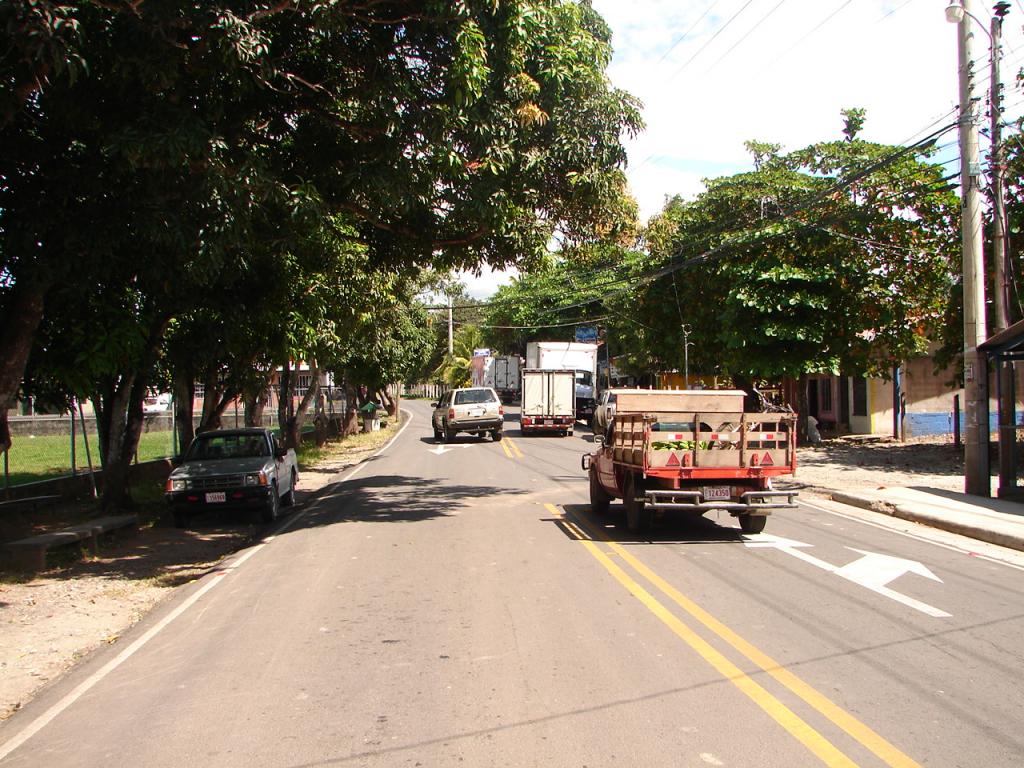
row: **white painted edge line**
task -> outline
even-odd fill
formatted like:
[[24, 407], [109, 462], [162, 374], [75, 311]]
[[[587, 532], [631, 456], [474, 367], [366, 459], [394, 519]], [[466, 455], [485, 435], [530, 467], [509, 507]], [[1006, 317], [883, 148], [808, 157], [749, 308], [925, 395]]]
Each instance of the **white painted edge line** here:
[[[1005, 560], [980, 553], [974, 549], [936, 540], [932, 537], [900, 529], [855, 515], [821, 506], [801, 499], [800, 503], [819, 511], [868, 526], [883, 530], [951, 551], [966, 555], [973, 558], [1005, 566], [1014, 569], [1024, 571], [1024, 566]], [[933, 529], [949, 536], [958, 536], [965, 539], [963, 535], [941, 529]], [[915, 525], [923, 525], [915, 522], [893, 517], [887, 517], [888, 520], [897, 520]], [[867, 514], [880, 514], [866, 511]], [[832, 502], [839, 504], [843, 502]]]
[[[115, 657], [77, 686], [60, 700], [13, 737], [0, 746], [0, 761], [31, 738], [104, 678], [132, 656], [154, 637], [220, 583], [227, 573], [238, 570], [242, 564], [261, 550], [280, 533], [286, 530], [305, 515], [308, 510], [303, 510], [266, 537], [262, 541], [234, 560], [229, 562], [208, 577], [208, 581], [172, 611]], [[406, 411], [410, 419], [384, 446], [369, 458], [373, 458], [381, 454], [397, 440], [413, 420], [413, 413]], [[351, 470], [340, 482], [347, 482], [368, 462], [364, 459]]]

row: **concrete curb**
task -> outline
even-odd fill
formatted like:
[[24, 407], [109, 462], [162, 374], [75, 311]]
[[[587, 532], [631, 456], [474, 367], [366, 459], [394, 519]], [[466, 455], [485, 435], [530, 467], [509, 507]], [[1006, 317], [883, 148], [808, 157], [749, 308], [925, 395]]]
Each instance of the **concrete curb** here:
[[901, 504], [895, 504], [876, 499], [840, 492], [833, 492], [830, 497], [834, 501], [947, 531], [974, 539], [1024, 552], [1024, 531], [1018, 532], [1002, 531], [978, 525], [962, 518], [971, 513], [959, 513], [940, 514]]

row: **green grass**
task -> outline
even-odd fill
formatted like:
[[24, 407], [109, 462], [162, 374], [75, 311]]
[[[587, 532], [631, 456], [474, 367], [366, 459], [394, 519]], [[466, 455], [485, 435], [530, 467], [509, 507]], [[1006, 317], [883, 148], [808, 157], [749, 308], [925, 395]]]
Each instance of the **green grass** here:
[[[72, 472], [70, 435], [47, 435], [43, 436], [15, 436], [8, 457], [8, 481], [11, 486], [68, 475]], [[168, 431], [143, 433], [137, 451], [138, 461], [146, 461], [172, 456], [172, 433]], [[75, 464], [79, 472], [89, 471], [84, 436], [76, 434]], [[98, 468], [101, 464], [98, 452], [98, 438], [94, 432], [87, 437], [93, 465]]]
[[[70, 475], [72, 471], [70, 435], [47, 435], [43, 436], [16, 436], [8, 456], [8, 486], [13, 486]], [[148, 431], [141, 435], [137, 452], [137, 460], [143, 462], [173, 456], [172, 431]], [[76, 435], [75, 465], [79, 473], [87, 472], [89, 467], [84, 438], [80, 433]], [[91, 432], [87, 438], [93, 466], [100, 469], [101, 463], [98, 453], [98, 436]], [[0, 488], [4, 488], [3, 467], [0, 463]], [[314, 428], [308, 424], [303, 429], [304, 434]], [[307, 463], [302, 457], [306, 447], [299, 451], [301, 462]], [[356, 436], [352, 440], [364, 436]]]

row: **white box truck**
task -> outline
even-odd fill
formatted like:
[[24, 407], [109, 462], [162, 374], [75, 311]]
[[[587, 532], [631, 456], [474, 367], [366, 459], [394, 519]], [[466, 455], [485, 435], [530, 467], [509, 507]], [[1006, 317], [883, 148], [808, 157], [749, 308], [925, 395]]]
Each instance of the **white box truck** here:
[[516, 356], [495, 356], [491, 367], [493, 374], [493, 383], [491, 384], [504, 402], [509, 403], [519, 400], [520, 390], [520, 358]]
[[596, 400], [595, 396], [597, 376], [598, 344], [593, 343], [571, 342], [538, 342], [527, 343], [526, 368], [549, 370], [564, 370], [569, 369], [575, 371], [575, 412], [578, 419], [589, 420], [594, 411]]
[[521, 433], [525, 436], [542, 432], [555, 432], [564, 436], [572, 434], [575, 419], [574, 406], [575, 371], [571, 369], [561, 370], [544, 370], [527, 368], [522, 370], [522, 402], [520, 420]]

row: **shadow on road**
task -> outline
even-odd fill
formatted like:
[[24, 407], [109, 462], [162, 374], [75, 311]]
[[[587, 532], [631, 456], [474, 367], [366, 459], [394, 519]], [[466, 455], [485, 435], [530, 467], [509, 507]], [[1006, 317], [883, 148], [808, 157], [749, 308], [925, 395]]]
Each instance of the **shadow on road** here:
[[[741, 544], [745, 539], [731, 516], [726, 516], [718, 521], [704, 517], [681, 514], [666, 514], [660, 521], [656, 520], [652, 528], [643, 534], [632, 534], [627, 530], [624, 510], [621, 503], [613, 502], [607, 515], [594, 514], [588, 504], [566, 504], [562, 508], [568, 521], [575, 523], [575, 527], [591, 540], [599, 541], [606, 540], [622, 544], [676, 544], [680, 545], [718, 543], [725, 544]], [[563, 531], [571, 532], [574, 527], [563, 527]], [[579, 538], [578, 534], [568, 533], [575, 538]]]
[[524, 491], [487, 485], [454, 485], [443, 480], [391, 475], [378, 475], [349, 481], [325, 488], [308, 514], [303, 527], [312, 527], [352, 521], [395, 522], [417, 522], [450, 516], [480, 499], [495, 499], [501, 496], [518, 495]]

